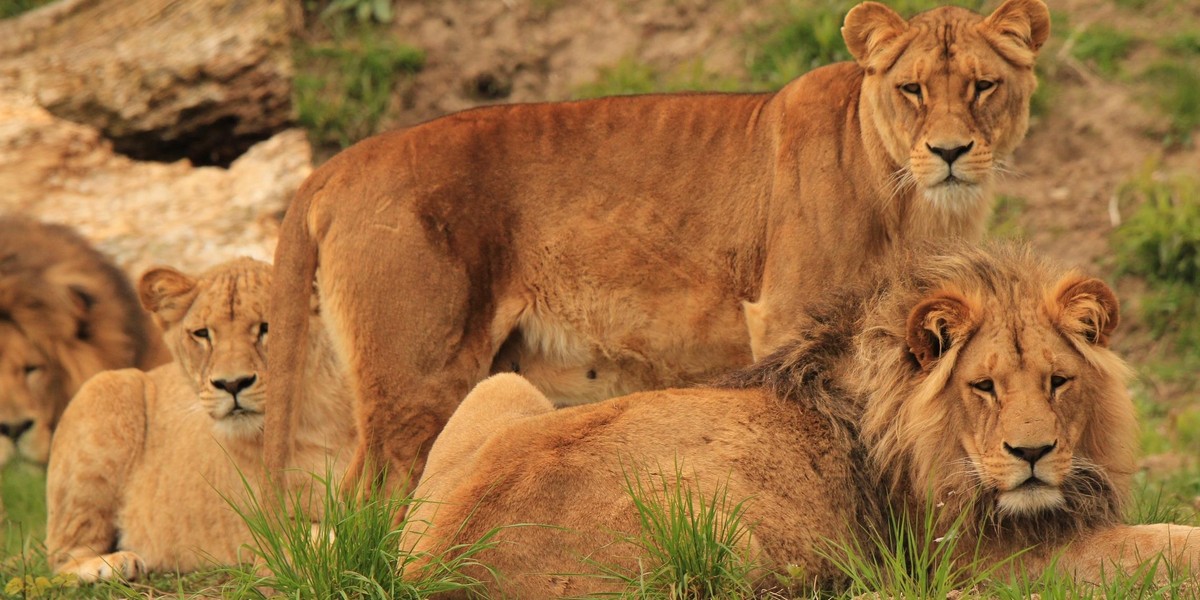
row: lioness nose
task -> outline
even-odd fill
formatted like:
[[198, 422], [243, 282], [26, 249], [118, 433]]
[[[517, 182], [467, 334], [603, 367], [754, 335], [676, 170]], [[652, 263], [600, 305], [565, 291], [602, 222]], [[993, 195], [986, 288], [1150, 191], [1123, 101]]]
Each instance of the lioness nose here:
[[217, 388], [225, 391], [232, 395], [236, 396], [241, 391], [253, 385], [257, 379], [257, 375], [251, 375], [247, 377], [241, 377], [234, 379], [221, 379], [211, 380], [211, 384]]
[[933, 146], [926, 143], [928, 149], [933, 153], [941, 157], [948, 165], [952, 164], [961, 156], [970, 151], [973, 147], [973, 141], [968, 144], [950, 147]]
[[32, 419], [8, 423], [0, 423], [0, 435], [10, 438], [15, 442], [27, 431], [34, 425], [34, 421]]
[[1014, 447], [1004, 442], [1004, 449], [1011, 454], [1028, 462], [1032, 465], [1055, 449], [1057, 442], [1047, 445], [1032, 447]]

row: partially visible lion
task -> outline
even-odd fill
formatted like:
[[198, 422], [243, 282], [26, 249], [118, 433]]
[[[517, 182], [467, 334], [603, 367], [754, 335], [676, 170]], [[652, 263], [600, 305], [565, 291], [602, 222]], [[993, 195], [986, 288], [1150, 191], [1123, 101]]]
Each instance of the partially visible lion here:
[[[1127, 366], [1106, 346], [1118, 322], [1118, 302], [1104, 282], [1050, 266], [1021, 249], [998, 247], [988, 251], [951, 247], [952, 254], [915, 255], [892, 264], [874, 284], [842, 295], [814, 315], [814, 325], [770, 357], [712, 387], [642, 393], [555, 411], [542, 393], [516, 375], [497, 375], [479, 384], [464, 401], [434, 445], [416, 494], [430, 501], [413, 508], [401, 543], [417, 552], [440, 552], [478, 539], [492, 527], [514, 524], [550, 525], [500, 530], [492, 548], [471, 557], [496, 571], [473, 571], [493, 592], [517, 598], [582, 597], [613, 591], [613, 579], [584, 575], [596, 565], [636, 567], [640, 551], [617, 537], [638, 532], [638, 517], [625, 487], [627, 471], [639, 465], [669, 469], [677, 463], [692, 488], [707, 495], [726, 482], [731, 506], [746, 499], [742, 522], [751, 528], [746, 550], [769, 571], [792, 565], [823, 586], [834, 587], [842, 576], [827, 557], [827, 539], [871, 548], [871, 532], [887, 533], [889, 512], [920, 518], [934, 510], [938, 536], [957, 536], [957, 549], [969, 555], [978, 547], [985, 562], [1031, 547], [1015, 566], [1032, 578], [1060, 551], [1058, 567], [1085, 581], [1098, 582], [1101, 571], [1127, 570], [1163, 551], [1167, 566], [1200, 569], [1200, 528], [1170, 525], [1123, 526], [1120, 520], [1129, 499], [1138, 437], [1133, 407], [1126, 391]], [[952, 534], [949, 527], [965, 512], [963, 525]]]
[[149, 316], [139, 306], [137, 297], [123, 272], [70, 228], [12, 216], [0, 217], [0, 467], [17, 455], [38, 463], [45, 463], [51, 447], [51, 436], [68, 401], [88, 378], [102, 370], [134, 367], [149, 369], [171, 360]]
[[[315, 280], [327, 308], [323, 312], [354, 385], [362, 440], [350, 469], [358, 474], [369, 455], [392, 473], [420, 472], [429, 446], [465, 394], [486, 375], [505, 341], [520, 336], [526, 371], [537, 361], [574, 369], [600, 361], [618, 366], [611, 390], [640, 390], [703, 381], [777, 349], [806, 305], [898, 249], [921, 240], [981, 237], [990, 209], [994, 178], [1026, 133], [1036, 54], [1049, 34], [1049, 12], [1041, 0], [1008, 0], [986, 17], [958, 7], [940, 7], [905, 20], [882, 4], [865, 1], [846, 14], [842, 35], [855, 60], [814, 69], [773, 94], [650, 94], [562, 103], [503, 105], [467, 111], [362, 141], [326, 162], [307, 179], [287, 213], [277, 248], [275, 377], [266, 451], [272, 468], [287, 464], [289, 419], [300, 384], [308, 298]], [[596, 386], [584, 386], [579, 397], [558, 399], [567, 404], [592, 398]]]
[[[263, 490], [262, 431], [269, 377], [266, 359], [270, 265], [242, 258], [216, 267], [196, 279], [169, 268], [156, 268], [143, 275], [138, 289], [143, 303], [157, 317], [176, 361], [147, 373], [131, 370], [105, 372], [87, 383], [63, 416], [50, 458], [47, 488], [48, 526], [46, 545], [56, 572], [76, 574], [85, 581], [119, 576], [132, 577], [146, 571], [191, 571], [211, 561], [226, 565], [249, 559], [242, 546], [253, 541], [244, 523], [222, 495], [237, 501], [245, 496], [244, 476], [257, 495]], [[356, 437], [351, 410], [352, 400], [324, 330], [315, 323], [310, 334], [304, 397], [296, 429], [299, 467], [318, 474], [343, 468]]]

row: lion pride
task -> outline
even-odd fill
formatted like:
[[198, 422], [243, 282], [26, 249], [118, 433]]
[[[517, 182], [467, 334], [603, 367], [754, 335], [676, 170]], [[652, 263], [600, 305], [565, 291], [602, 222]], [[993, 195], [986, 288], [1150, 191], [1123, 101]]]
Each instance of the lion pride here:
[[0, 217], [0, 466], [17, 455], [37, 463], [46, 463], [51, 446], [51, 436], [65, 407], [78, 389], [89, 377], [103, 370], [133, 367], [149, 369], [171, 360], [150, 317], [139, 306], [136, 294], [122, 271], [69, 227], [15, 216]]
[[842, 576], [828, 557], [827, 539], [872, 549], [871, 532], [888, 532], [888, 514], [909, 514], [917, 524], [933, 510], [937, 537], [957, 536], [954, 560], [961, 569], [977, 548], [985, 565], [1030, 547], [1012, 566], [1032, 579], [1059, 553], [1057, 567], [1083, 581], [1099, 583], [1103, 572], [1128, 571], [1164, 552], [1158, 568], [1200, 574], [1200, 528], [1173, 525], [1123, 525], [1138, 445], [1135, 412], [1126, 387], [1130, 369], [1106, 346], [1119, 320], [1117, 299], [1103, 282], [1049, 265], [1021, 248], [967, 249], [964, 244], [949, 252], [901, 256], [873, 282], [833, 297], [801, 335], [761, 362], [710, 387], [646, 392], [556, 411], [540, 391], [516, 375], [502, 374], [483, 381], [469, 394], [433, 446], [416, 495], [427, 500], [411, 509], [402, 544], [408, 550], [438, 554], [477, 540], [494, 526], [542, 524], [499, 530], [489, 549], [471, 557], [487, 567], [470, 570], [495, 594], [513, 598], [588, 597], [617, 590], [613, 579], [596, 576], [596, 564], [637, 571], [642, 551], [625, 540], [638, 532], [638, 516], [625, 480], [635, 468], [678, 469], [695, 492], [710, 499], [719, 485], [728, 485], [727, 511], [744, 500], [748, 553], [768, 572], [795, 569], [822, 587], [835, 587]]
[[935, 9], [905, 20], [880, 3], [864, 2], [846, 14], [842, 35], [855, 60], [815, 69], [774, 93], [650, 95], [558, 103], [497, 106], [466, 111], [361, 141], [321, 166], [304, 182], [284, 221], [276, 254], [273, 363], [278, 370], [266, 432], [268, 463], [285, 465], [300, 384], [309, 293], [317, 285], [333, 339], [350, 372], [362, 438], [350, 470], [359, 474], [368, 455], [382, 457], [392, 473], [419, 473], [429, 445], [467, 391], [493, 369], [493, 358], [508, 339], [520, 335], [522, 361], [553, 363], [552, 372], [591, 370], [593, 364], [618, 370], [612, 390], [659, 388], [707, 379], [775, 350], [806, 304], [898, 249], [920, 240], [981, 237], [997, 171], [1026, 133], [1035, 57], [1049, 33], [1049, 13], [1041, 0], [1008, 0], [987, 17], [954, 6]]

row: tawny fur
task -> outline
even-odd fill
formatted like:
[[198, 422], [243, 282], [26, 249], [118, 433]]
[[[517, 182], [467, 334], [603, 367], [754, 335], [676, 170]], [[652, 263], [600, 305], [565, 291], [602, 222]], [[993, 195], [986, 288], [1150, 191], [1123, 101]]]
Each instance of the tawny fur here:
[[[270, 265], [246, 258], [221, 265], [195, 279], [170, 268], [156, 268], [143, 275], [138, 292], [161, 325], [176, 361], [149, 372], [124, 370], [102, 373], [86, 384], [64, 415], [49, 464], [47, 492], [48, 520], [46, 547], [57, 573], [73, 573], [85, 580], [135, 576], [146, 571], [191, 571], [209, 563], [232, 564], [252, 558], [242, 546], [253, 541], [244, 523], [225, 498], [242, 503], [248, 487], [269, 506], [271, 501], [263, 497], [262, 426], [269, 375], [266, 360]], [[312, 325], [296, 443], [299, 469], [320, 475], [341, 474], [356, 440], [350, 392], [322, 326]]]
[[[954, 519], [966, 512], [956, 548], [967, 554], [979, 548], [985, 564], [1032, 546], [1013, 566], [1032, 578], [1060, 551], [1058, 567], [1084, 581], [1098, 582], [1101, 571], [1129, 570], [1162, 550], [1167, 567], [1200, 569], [1200, 528], [1171, 525], [1124, 526], [1119, 523], [1128, 499], [1138, 437], [1134, 411], [1125, 386], [1130, 370], [1105, 345], [1119, 319], [1116, 298], [1103, 282], [1050, 266], [1024, 250], [1002, 246], [980, 251], [953, 244], [945, 255], [914, 253], [884, 264], [877, 279], [831, 298], [799, 336], [763, 361], [710, 387], [641, 393], [557, 411], [537, 389], [516, 375], [502, 374], [483, 381], [465, 399], [433, 447], [416, 495], [429, 501], [412, 508], [401, 545], [415, 552], [441, 554], [457, 544], [470, 544], [494, 527], [523, 524], [497, 533], [494, 547], [472, 557], [495, 570], [472, 569], [492, 593], [518, 598], [585, 597], [614, 590], [614, 580], [596, 576], [596, 565], [651, 569], [637, 548], [619, 540], [639, 530], [624, 478], [632, 472], [672, 473], [677, 466], [696, 492], [709, 498], [718, 485], [727, 484], [730, 507], [744, 500], [748, 554], [769, 572], [797, 566], [810, 583], [836, 588], [842, 576], [822, 554], [829, 540], [872, 548], [871, 532], [887, 532], [889, 514], [921, 518], [934, 511], [938, 537], [947, 536]], [[1050, 448], [1032, 463], [1015, 453], [1028, 448]]]
[[[1010, 0], [986, 18], [960, 8], [940, 8], [905, 21], [881, 4], [865, 3], [849, 12], [842, 32], [856, 61], [815, 69], [775, 93], [654, 95], [475, 109], [362, 141], [324, 164], [305, 182], [285, 218], [276, 256], [276, 375], [267, 430], [267, 458], [274, 468], [287, 463], [292, 406], [301, 378], [306, 299], [316, 280], [336, 347], [349, 367], [363, 440], [350, 468], [357, 474], [370, 453], [396, 473], [420, 472], [426, 450], [466, 392], [487, 374], [502, 343], [519, 333], [528, 370], [543, 360], [555, 370], [614, 365], [613, 393], [701, 381], [776, 349], [803, 306], [898, 248], [922, 239], [979, 238], [985, 226], [995, 174], [1026, 132], [1035, 54], [1048, 35], [1049, 13], [1040, 0]], [[968, 149], [950, 164], [930, 149]], [[920, 85], [919, 95], [900, 90], [909, 83]]]
[[102, 370], [134, 367], [149, 369], [171, 360], [158, 331], [139, 305], [135, 293], [123, 272], [70, 228], [12, 216], [0, 218], [0, 466], [18, 455], [37, 463], [46, 463], [51, 445], [51, 437], [61, 415], [73, 395], [88, 378]]

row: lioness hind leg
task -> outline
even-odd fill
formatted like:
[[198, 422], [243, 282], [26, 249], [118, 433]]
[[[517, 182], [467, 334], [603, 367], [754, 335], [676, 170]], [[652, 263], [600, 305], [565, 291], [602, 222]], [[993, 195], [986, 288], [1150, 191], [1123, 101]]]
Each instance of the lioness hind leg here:
[[139, 577], [146, 572], [145, 564], [142, 558], [134, 552], [128, 551], [119, 551], [113, 553], [72, 558], [56, 569], [56, 573], [63, 574], [72, 574], [78, 577], [83, 582], [93, 582], [118, 578], [128, 580]]
[[462, 259], [452, 257], [453, 249], [432, 243], [420, 221], [408, 213], [383, 215], [401, 221], [386, 229], [353, 225], [355, 231], [343, 231], [335, 220], [325, 238], [340, 242], [321, 246], [318, 282], [323, 314], [336, 347], [347, 368], [355, 395], [360, 441], [344, 478], [344, 485], [361, 492], [363, 484], [379, 481], [380, 469], [387, 469], [386, 491], [405, 495], [422, 470], [430, 445], [470, 387], [485, 375], [494, 351], [489, 329], [495, 311], [491, 288], [483, 284], [489, 277], [473, 271]]

